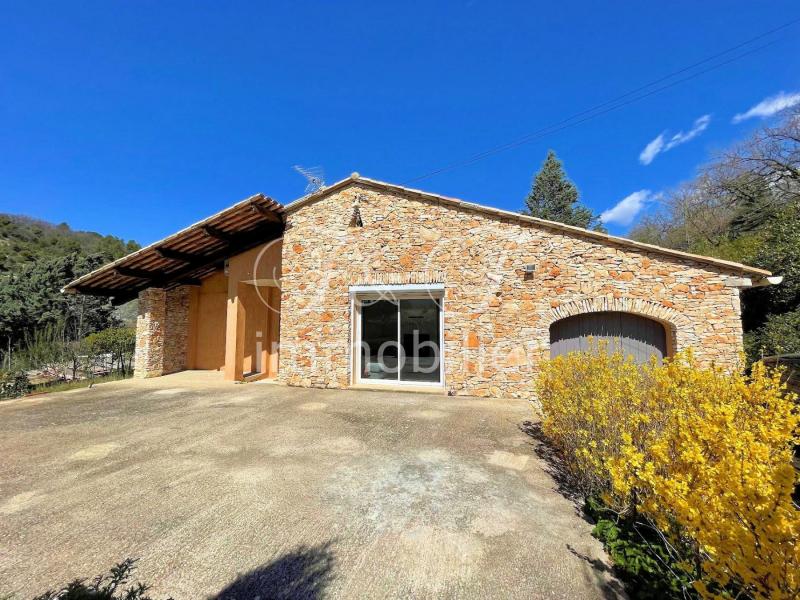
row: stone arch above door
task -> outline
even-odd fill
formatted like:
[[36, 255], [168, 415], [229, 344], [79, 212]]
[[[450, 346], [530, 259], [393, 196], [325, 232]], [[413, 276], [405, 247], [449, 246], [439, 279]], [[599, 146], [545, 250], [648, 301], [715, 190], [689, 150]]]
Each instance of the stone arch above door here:
[[673, 354], [689, 345], [688, 341], [691, 324], [688, 318], [674, 309], [659, 303], [637, 298], [605, 296], [598, 296], [565, 303], [551, 309], [548, 314], [545, 325], [548, 329], [555, 322], [565, 318], [581, 314], [601, 312], [623, 312], [635, 314], [650, 318], [660, 322], [667, 328], [668, 354]]

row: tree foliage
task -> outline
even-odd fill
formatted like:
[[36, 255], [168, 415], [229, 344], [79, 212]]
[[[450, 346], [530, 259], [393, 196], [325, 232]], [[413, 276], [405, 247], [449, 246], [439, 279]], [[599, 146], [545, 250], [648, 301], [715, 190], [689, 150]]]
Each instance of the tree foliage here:
[[631, 238], [641, 241], [761, 267], [785, 278], [781, 285], [745, 290], [742, 295], [748, 358], [755, 360], [758, 356], [800, 350], [800, 340], [794, 318], [782, 316], [800, 310], [800, 106], [786, 112], [774, 126], [764, 127], [705, 166], [696, 178], [664, 194], [661, 210], [644, 218], [631, 232]]
[[56, 226], [22, 216], [0, 215], [0, 354], [6, 367], [10, 367], [10, 350], [17, 350], [27, 339], [34, 339], [36, 331], [42, 332], [49, 327], [52, 334], [57, 328], [60, 337], [79, 342], [89, 333], [118, 325], [119, 321], [108, 299], [78, 295], [63, 295], [60, 290], [66, 283], [104, 264], [139, 248], [138, 244], [111, 236], [102, 236], [96, 233], [72, 231], [66, 224]]
[[579, 227], [601, 229], [598, 217], [594, 215], [590, 209], [579, 202], [579, 193], [575, 184], [568, 179], [560, 161], [554, 151], [550, 150], [539, 171], [535, 176], [529, 193], [525, 200], [526, 207], [522, 212], [527, 215]]
[[85, 344], [88, 354], [94, 356], [101, 354], [109, 355], [112, 368], [119, 370], [120, 374], [124, 376], [132, 371], [132, 364], [135, 348], [136, 335], [134, 328], [122, 327], [115, 327], [91, 334], [85, 340]]

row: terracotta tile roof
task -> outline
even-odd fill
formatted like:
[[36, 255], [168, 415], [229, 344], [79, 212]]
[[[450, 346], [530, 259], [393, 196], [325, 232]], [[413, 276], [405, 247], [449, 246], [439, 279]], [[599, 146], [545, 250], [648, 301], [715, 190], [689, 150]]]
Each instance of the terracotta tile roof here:
[[107, 296], [113, 296], [115, 304], [122, 303], [136, 297], [139, 291], [147, 287], [169, 288], [184, 284], [196, 284], [199, 279], [213, 272], [230, 256], [262, 243], [282, 236], [284, 206], [262, 194], [257, 194], [173, 234], [72, 281], [63, 288], [62, 292]]

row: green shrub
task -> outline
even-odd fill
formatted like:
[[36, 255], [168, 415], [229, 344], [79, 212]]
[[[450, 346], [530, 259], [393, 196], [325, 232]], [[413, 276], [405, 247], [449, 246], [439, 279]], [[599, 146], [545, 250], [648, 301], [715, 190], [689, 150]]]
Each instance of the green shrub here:
[[598, 499], [590, 498], [585, 502], [584, 511], [595, 523], [591, 534], [603, 543], [605, 549], [613, 561], [615, 574], [624, 582], [631, 598], [646, 600], [668, 598], [680, 598], [693, 597], [690, 580], [679, 575], [680, 571], [665, 546], [663, 539], [644, 522], [638, 524], [632, 519], [621, 518], [608, 509]]
[[22, 371], [0, 371], [0, 399], [8, 399], [20, 397], [28, 393], [31, 388], [31, 384], [26, 374]]
[[132, 363], [135, 350], [136, 337], [135, 329], [127, 327], [107, 329], [91, 334], [85, 338], [84, 343], [89, 354], [94, 356], [106, 353], [111, 355], [111, 365], [123, 375], [132, 371]]
[[800, 352], [800, 309], [781, 314], [770, 315], [763, 326], [754, 331], [745, 334], [745, 347], [749, 362], [754, 362], [766, 356]]
[[108, 574], [96, 576], [89, 584], [84, 580], [75, 580], [57, 591], [48, 591], [34, 598], [34, 600], [154, 600], [146, 594], [150, 586], [140, 583], [128, 585], [135, 567], [136, 560], [129, 558], [113, 567]]

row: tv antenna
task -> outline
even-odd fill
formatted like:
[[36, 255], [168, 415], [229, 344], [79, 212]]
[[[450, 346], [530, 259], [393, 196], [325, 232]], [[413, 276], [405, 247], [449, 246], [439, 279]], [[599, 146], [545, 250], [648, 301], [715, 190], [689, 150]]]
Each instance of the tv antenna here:
[[311, 194], [325, 187], [323, 167], [312, 167], [308, 168], [298, 165], [294, 165], [293, 169], [307, 179], [307, 184], [305, 190], [305, 194]]

